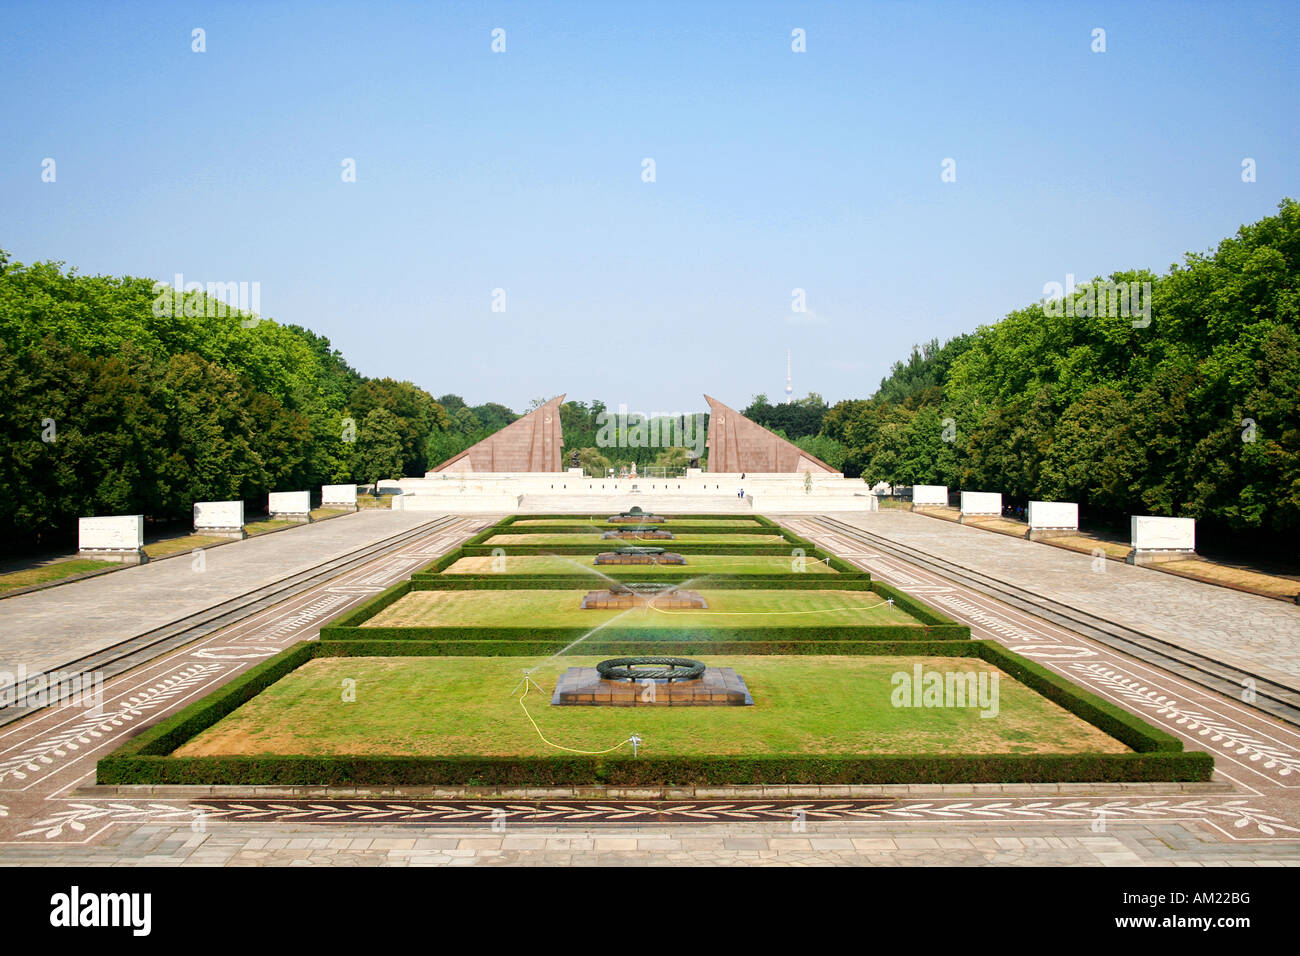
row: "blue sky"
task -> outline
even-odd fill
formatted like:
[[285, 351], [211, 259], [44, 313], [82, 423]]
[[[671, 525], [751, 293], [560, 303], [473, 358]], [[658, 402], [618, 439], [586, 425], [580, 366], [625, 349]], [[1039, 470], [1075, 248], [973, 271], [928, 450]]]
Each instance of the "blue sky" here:
[[[1041, 297], [1043, 283], [1143, 267], [1162, 272], [1189, 250], [1203, 250], [1300, 192], [1298, 92], [1300, 3], [847, 3], [5, 4], [0, 73], [6, 113], [0, 145], [0, 245], [19, 260], [62, 259], [82, 272], [260, 283], [263, 314], [325, 333], [360, 371], [523, 409], [531, 398], [561, 393], [649, 412], [702, 409], [702, 391], [742, 408], [755, 393], [782, 394], [787, 349], [792, 350], [796, 396], [815, 389], [829, 400], [866, 396], [915, 342], [971, 331]], [[1241, 182], [1244, 157], [1257, 161], [1257, 182]], [[206, 53], [191, 52], [192, 29], [206, 30]], [[806, 53], [791, 52], [792, 29], [806, 30]], [[805, 289], [808, 313], [791, 311], [793, 289]], [[343, 159], [356, 159], [356, 183], [341, 181]], [[492, 29], [505, 29], [506, 52], [492, 53]], [[40, 180], [45, 157], [56, 159], [56, 182]], [[956, 182], [940, 181], [944, 159], [956, 160]], [[1106, 30], [1106, 53], [1091, 51], [1096, 27]], [[642, 182], [643, 159], [655, 160], [655, 183]], [[505, 313], [490, 310], [496, 288], [505, 289]]]

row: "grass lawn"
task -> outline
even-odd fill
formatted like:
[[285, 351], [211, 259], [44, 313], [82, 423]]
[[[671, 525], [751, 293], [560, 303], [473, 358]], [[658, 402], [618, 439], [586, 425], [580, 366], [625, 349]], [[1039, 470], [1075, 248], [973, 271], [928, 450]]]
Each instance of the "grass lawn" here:
[[[550, 707], [548, 698], [563, 668], [594, 664], [599, 658], [318, 658], [292, 672], [178, 749], [174, 755], [311, 755], [334, 754], [564, 756], [564, 752], [547, 746], [530, 724], [524, 706], [547, 739], [564, 747], [595, 751], [613, 747], [634, 732], [641, 734], [644, 755], [809, 754], [953, 754], [1126, 752], [1129, 748], [983, 662], [970, 658], [730, 656], [701, 658], [710, 665], [735, 667], [747, 683], [756, 704], [748, 707]], [[894, 707], [892, 674], [912, 671], [918, 663], [927, 671], [997, 672], [997, 716], [983, 718], [979, 707]], [[532, 676], [544, 691], [530, 690], [521, 707], [519, 685], [522, 669], [536, 666]], [[345, 703], [340, 690], [345, 680], [355, 680], [355, 702]]]
[[[518, 574], [571, 574], [589, 572], [597, 582], [603, 572], [620, 579], [631, 580], [650, 571], [658, 578], [670, 571], [684, 579], [704, 574], [788, 574], [794, 571], [792, 558], [778, 555], [705, 555], [687, 554], [687, 565], [638, 566], [603, 566], [598, 570], [594, 564], [594, 555], [549, 556], [545, 555], [505, 555], [504, 570], [495, 573]], [[494, 573], [493, 556], [460, 558], [442, 573], [450, 574], [485, 574]], [[809, 558], [805, 565], [805, 573], [839, 574], [822, 562]], [[657, 546], [654, 541], [643, 544]], [[667, 547], [673, 542], [662, 542]]]
[[252, 536], [292, 525], [304, 523], [280, 519], [271, 519], [244, 525], [248, 535]]
[[161, 540], [145, 545], [143, 549], [146, 555], [151, 558], [159, 558], [178, 553], [204, 548], [217, 543], [230, 540], [221, 536], [197, 534], [192, 534], [179, 537]]
[[581, 609], [580, 604], [585, 590], [428, 591], [412, 591], [366, 622], [363, 627], [477, 626], [482, 627], [521, 626], [594, 626], [617, 619], [619, 626], [646, 628], [698, 626], [762, 628], [780, 626], [853, 625], [916, 625], [919, 621], [870, 591], [808, 590], [708, 590], [706, 584], [693, 588], [707, 601], [708, 609], [640, 607], [632, 609]]
[[[621, 524], [609, 524], [607, 519], [615, 512], [609, 514], [586, 516], [576, 515], [569, 517], [520, 519], [507, 526], [507, 530], [511, 527], [534, 527], [586, 525], [602, 530], [620, 527], [633, 527], [637, 525]], [[754, 527], [759, 523], [751, 518], [683, 518], [666, 516], [666, 521], [647, 524], [646, 527], [663, 527], [671, 529], [673, 524], [723, 528], [730, 527]]]
[[321, 520], [330, 518], [345, 514], [353, 513], [349, 509], [326, 508], [318, 508], [312, 510], [310, 514], [313, 520]]
[[484, 543], [491, 546], [516, 544], [544, 546], [549, 545], [571, 545], [586, 544], [612, 548], [620, 546], [643, 544], [671, 549], [674, 544], [689, 543], [698, 543], [738, 545], [782, 544], [785, 539], [776, 534], [689, 533], [675, 535], [674, 539], [604, 539], [600, 532], [587, 533], [550, 534], [538, 533], [509, 533], [494, 535]]
[[125, 567], [119, 562], [77, 558], [53, 563], [0, 575], [0, 593], [17, 589], [51, 582], [93, 571], [114, 567]]

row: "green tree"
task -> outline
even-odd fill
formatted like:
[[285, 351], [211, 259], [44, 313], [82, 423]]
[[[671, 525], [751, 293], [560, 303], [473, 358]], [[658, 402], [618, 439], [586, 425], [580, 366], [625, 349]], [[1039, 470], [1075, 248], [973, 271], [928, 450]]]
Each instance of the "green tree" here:
[[403, 464], [403, 441], [400, 421], [396, 415], [384, 408], [377, 407], [368, 412], [364, 420], [359, 424], [356, 438], [353, 474], [359, 482], [371, 485], [377, 490], [379, 480], [401, 477]]

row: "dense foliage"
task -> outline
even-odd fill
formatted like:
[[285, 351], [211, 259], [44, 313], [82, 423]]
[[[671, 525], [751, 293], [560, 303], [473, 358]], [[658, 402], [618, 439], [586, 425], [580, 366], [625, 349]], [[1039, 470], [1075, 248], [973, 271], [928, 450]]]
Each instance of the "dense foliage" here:
[[899, 484], [926, 483], [1001, 491], [1012, 499], [1076, 500], [1092, 515], [1118, 518], [1134, 513], [1191, 516], [1224, 528], [1280, 532], [1300, 528], [1300, 204], [1286, 199], [1276, 215], [1244, 227], [1209, 254], [1191, 254], [1162, 277], [1140, 272], [1114, 274], [1111, 282], [1151, 283], [1149, 323], [1144, 315], [1102, 314], [1111, 310], [1084, 308], [1088, 293], [1082, 286], [1064, 297], [1076, 306], [1045, 300], [941, 345], [932, 341], [896, 365], [872, 398], [840, 402], [827, 412], [820, 433], [846, 446], [845, 473]]
[[[577, 449], [580, 464], [590, 476], [605, 474], [610, 468], [618, 470], [635, 464], [640, 474], [650, 473], [647, 469], [664, 469], [669, 474], [679, 474], [697, 456], [704, 460], [708, 416], [702, 413], [680, 414], [638, 413], [623, 408], [610, 410], [600, 399], [589, 403], [571, 400], [561, 404], [560, 410], [564, 447], [564, 464], [568, 466], [571, 452]], [[535, 408], [545, 400], [537, 399], [532, 403]]]
[[[194, 501], [245, 499], [258, 503], [268, 491], [313, 488], [323, 483], [423, 474], [432, 438], [457, 432], [460, 420], [442, 404], [409, 382], [364, 378], [322, 337], [302, 328], [240, 313], [201, 292], [175, 294], [146, 278], [83, 277], [57, 263], [18, 264], [0, 250], [0, 438], [0, 529], [8, 546], [24, 546], [52, 535], [68, 541], [79, 515], [141, 513], [153, 519], [187, 519]], [[514, 414], [498, 406], [485, 406], [477, 430]]]
[[741, 411], [744, 416], [792, 441], [806, 437], [816, 436], [821, 431], [823, 420], [829, 408], [821, 396], [814, 392], [801, 399], [772, 405], [765, 394], [756, 395], [749, 406]]

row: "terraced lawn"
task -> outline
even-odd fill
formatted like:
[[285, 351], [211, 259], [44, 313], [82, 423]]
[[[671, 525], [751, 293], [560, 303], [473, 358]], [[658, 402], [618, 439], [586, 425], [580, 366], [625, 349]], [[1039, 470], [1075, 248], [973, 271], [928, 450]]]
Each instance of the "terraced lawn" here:
[[[630, 527], [626, 524], [608, 524], [608, 515], [585, 516], [575, 515], [569, 517], [520, 519], [505, 528], [560, 526], [570, 526], [582, 524], [590, 525], [595, 530], [606, 530], [617, 527]], [[755, 527], [759, 524], [755, 519], [746, 517], [728, 518], [694, 518], [665, 516], [667, 521], [647, 524], [646, 527], [666, 527], [671, 528], [674, 524], [704, 527]]]
[[450, 626], [499, 627], [527, 625], [540, 627], [593, 626], [616, 619], [620, 627], [651, 628], [698, 626], [759, 628], [792, 626], [915, 625], [919, 621], [870, 591], [806, 590], [710, 590], [705, 587], [690, 587], [705, 599], [708, 609], [660, 608], [653, 606], [622, 610], [580, 608], [586, 590], [412, 591], [364, 623], [362, 627], [417, 627]]
[[[613, 748], [635, 731], [642, 737], [642, 755], [1120, 753], [1127, 747], [982, 661], [967, 658], [873, 657], [728, 656], [699, 658], [709, 665], [734, 667], [748, 683], [754, 706], [673, 708], [551, 707], [548, 700], [559, 674], [569, 666], [592, 666], [598, 657], [529, 658], [319, 658], [290, 673], [177, 750], [175, 756], [373, 754], [414, 755], [564, 756], [564, 752], [543, 742], [586, 751]], [[913, 675], [918, 664], [926, 672], [987, 674], [984, 700], [966, 707], [894, 707], [896, 674]], [[529, 667], [542, 692], [531, 688], [521, 703], [520, 670]], [[339, 690], [345, 680], [355, 681], [355, 702], [343, 703]]]
[[537, 533], [510, 533], [494, 535], [484, 543], [488, 545], [527, 545], [534, 546], [586, 544], [612, 548], [624, 545], [635, 545], [639, 543], [670, 548], [676, 543], [691, 543], [733, 545], [781, 544], [786, 540], [777, 534], [677, 533], [673, 539], [605, 539], [600, 532], [584, 533], [553, 534]]
[[[686, 555], [687, 565], [635, 566], [604, 566], [596, 568], [593, 555], [508, 555], [501, 559], [489, 556], [460, 558], [442, 573], [449, 574], [562, 574], [589, 573], [597, 580], [605, 574], [615, 578], [627, 580], [651, 571], [658, 579], [668, 574], [683, 578], [712, 574], [788, 574], [795, 570], [793, 558], [776, 555]], [[810, 558], [804, 564], [805, 573], [839, 574], [826, 564]], [[494, 565], [499, 560], [505, 561], [503, 566]]]

